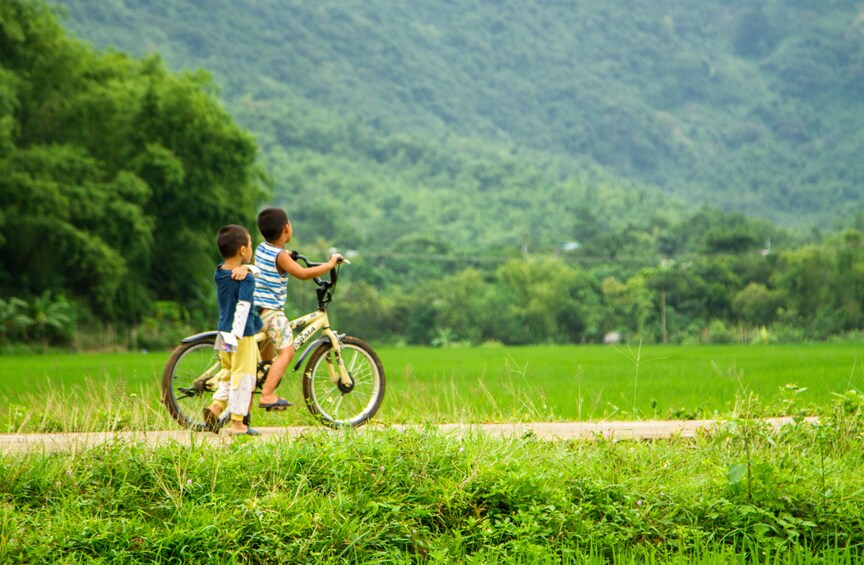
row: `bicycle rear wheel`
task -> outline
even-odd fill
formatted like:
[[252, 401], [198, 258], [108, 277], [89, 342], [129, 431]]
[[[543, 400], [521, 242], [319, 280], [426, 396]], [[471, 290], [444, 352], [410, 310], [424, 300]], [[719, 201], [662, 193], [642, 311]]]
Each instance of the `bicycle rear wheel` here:
[[385, 393], [385, 376], [383, 366], [378, 356], [370, 345], [359, 339], [347, 336], [341, 339], [341, 353], [345, 367], [354, 383], [348, 388], [338, 381], [338, 361], [336, 353], [329, 342], [323, 343], [312, 354], [306, 366], [303, 381], [303, 393], [309, 411], [324, 424], [331, 427], [360, 426], [373, 417], [380, 407]]
[[[218, 385], [222, 370], [218, 352], [214, 350], [215, 337], [205, 337], [198, 340], [182, 344], [173, 351], [163, 371], [162, 386], [162, 400], [171, 415], [181, 426], [198, 431], [208, 430], [203, 418], [202, 410], [212, 402], [212, 396]], [[222, 423], [228, 417], [226, 412], [222, 418]]]

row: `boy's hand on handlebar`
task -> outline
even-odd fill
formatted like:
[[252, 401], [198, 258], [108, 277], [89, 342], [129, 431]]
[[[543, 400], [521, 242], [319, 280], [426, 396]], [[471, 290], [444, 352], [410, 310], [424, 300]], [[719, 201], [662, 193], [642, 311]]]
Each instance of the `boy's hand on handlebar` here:
[[333, 253], [330, 257], [329, 263], [331, 264], [331, 268], [336, 266], [337, 264], [342, 262], [346, 260], [344, 258], [341, 254], [337, 253]]

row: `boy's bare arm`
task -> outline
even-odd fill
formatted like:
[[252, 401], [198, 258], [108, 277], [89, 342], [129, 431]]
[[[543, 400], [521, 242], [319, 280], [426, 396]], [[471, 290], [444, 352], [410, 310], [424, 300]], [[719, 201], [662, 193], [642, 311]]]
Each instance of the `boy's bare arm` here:
[[244, 280], [247, 275], [251, 273], [256, 278], [261, 271], [256, 266], [249, 264], [245, 264], [238, 267], [236, 267], [231, 271], [232, 275], [231, 276], [233, 280], [241, 281]]
[[308, 280], [326, 273], [335, 267], [338, 262], [342, 259], [342, 255], [337, 253], [332, 255], [327, 263], [318, 266], [308, 267], [303, 267], [292, 258], [290, 252], [283, 252], [278, 255], [276, 262], [277, 266], [282, 272], [286, 272], [292, 276], [301, 280]]

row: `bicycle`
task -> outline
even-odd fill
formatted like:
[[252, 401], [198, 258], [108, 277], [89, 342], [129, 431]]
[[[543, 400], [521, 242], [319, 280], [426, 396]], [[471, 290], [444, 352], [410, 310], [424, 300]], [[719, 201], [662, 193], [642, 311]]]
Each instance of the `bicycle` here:
[[[360, 339], [335, 332], [331, 329], [327, 311], [337, 284], [341, 263], [330, 271], [330, 278], [315, 277], [318, 306], [316, 310], [290, 321], [294, 337], [295, 351], [299, 351], [315, 334], [322, 334], [299, 354], [293, 365], [293, 373], [306, 361], [302, 382], [302, 390], [306, 406], [321, 423], [334, 428], [360, 426], [373, 417], [380, 407], [384, 397], [386, 380], [383, 366], [377, 354], [370, 345]], [[221, 365], [218, 352], [214, 350], [216, 331], [208, 331], [183, 338], [167, 361], [162, 378], [162, 400], [174, 420], [184, 427], [198, 431], [211, 430], [203, 420], [202, 409], [209, 404], [224, 370]], [[262, 387], [272, 361], [265, 360], [258, 363], [256, 392]], [[320, 265], [293, 250], [292, 258], [305, 263], [307, 267]], [[268, 343], [266, 335], [262, 330], [255, 337], [260, 349]], [[225, 412], [220, 417], [220, 427], [226, 423], [229, 415]]]

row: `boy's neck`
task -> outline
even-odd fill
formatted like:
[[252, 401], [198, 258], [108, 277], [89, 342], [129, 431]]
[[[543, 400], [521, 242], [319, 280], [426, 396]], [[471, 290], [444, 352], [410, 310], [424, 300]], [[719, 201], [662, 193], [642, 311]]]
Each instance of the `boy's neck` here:
[[273, 241], [267, 241], [268, 244], [275, 247], [280, 248], [284, 248], [288, 241], [289, 240], [281, 238]]
[[241, 257], [233, 257], [231, 258], [225, 259], [221, 268], [224, 270], [231, 270], [244, 264]]

